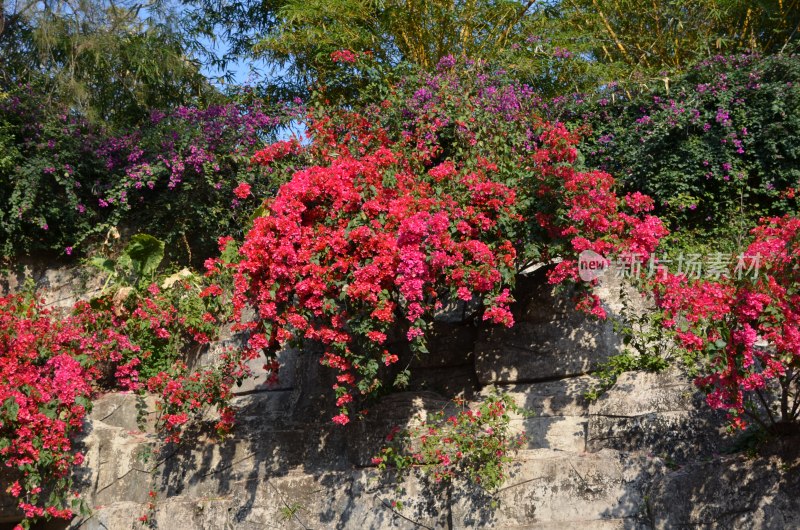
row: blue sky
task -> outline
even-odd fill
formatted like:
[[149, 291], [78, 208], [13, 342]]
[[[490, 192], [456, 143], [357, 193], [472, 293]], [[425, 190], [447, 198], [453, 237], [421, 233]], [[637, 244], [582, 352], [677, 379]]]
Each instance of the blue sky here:
[[[267, 65], [262, 61], [255, 62], [248, 60], [240, 60], [235, 63], [229, 64], [228, 69], [232, 73], [234, 78], [231, 84], [240, 85], [252, 84], [254, 80], [252, 76], [252, 64], [263, 72], [267, 71]], [[220, 40], [213, 42], [207, 38], [201, 38], [202, 44], [219, 55], [223, 54], [228, 51], [228, 46]], [[201, 69], [202, 73], [217, 84], [216, 81], [220, 76], [222, 72], [204, 65]]]

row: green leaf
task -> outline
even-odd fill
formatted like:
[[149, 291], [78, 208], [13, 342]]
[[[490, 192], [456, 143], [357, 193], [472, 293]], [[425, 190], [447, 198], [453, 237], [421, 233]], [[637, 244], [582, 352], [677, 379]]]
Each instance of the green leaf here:
[[397, 388], [403, 388], [407, 387], [410, 379], [410, 372], [406, 369], [397, 374], [393, 385]]
[[227, 241], [227, 243], [223, 252], [221, 253], [220, 258], [224, 263], [231, 264], [236, 262], [239, 255], [239, 248], [237, 244], [234, 240]]
[[154, 237], [147, 234], [136, 234], [131, 239], [119, 261], [121, 264], [125, 256], [130, 262], [132, 271], [137, 275], [139, 279], [152, 276], [155, 272], [163, 259], [165, 246], [164, 242]]
[[248, 226], [252, 226], [255, 220], [263, 216], [267, 211], [266, 207], [262, 203], [262, 205], [255, 209], [248, 219]]
[[2, 407], [5, 413], [5, 416], [11, 421], [16, 421], [18, 416], [19, 406], [16, 401], [13, 397], [12, 397], [5, 400]]
[[115, 264], [113, 260], [102, 257], [94, 257], [86, 261], [88, 264], [101, 270], [108, 273], [113, 274], [115, 271]]

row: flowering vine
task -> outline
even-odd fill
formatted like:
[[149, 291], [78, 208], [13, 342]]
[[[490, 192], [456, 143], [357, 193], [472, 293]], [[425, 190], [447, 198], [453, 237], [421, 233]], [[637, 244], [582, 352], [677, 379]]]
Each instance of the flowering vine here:
[[[537, 130], [528, 147], [513, 157], [520, 166], [511, 180], [500, 165], [506, 161], [469, 152], [462, 158], [441, 160], [443, 152], [453, 149], [430, 134], [437, 126], [421, 119], [397, 139], [369, 115], [342, 112], [312, 116], [308, 125], [314, 140], [305, 154], [318, 163], [294, 172], [273, 199], [268, 199], [242, 246], [234, 302], [238, 314], [248, 302], [258, 311], [259, 321], [240, 325], [253, 331], [249, 343], [250, 357], [262, 351], [270, 358], [285, 342], [313, 341], [323, 345], [322, 363], [337, 370], [335, 423], [346, 424], [359, 398], [376, 392], [408, 350], [413, 355], [425, 354], [425, 334], [437, 310], [448, 300], [482, 301], [481, 319], [506, 326], [513, 326], [510, 291], [518, 271], [531, 261], [562, 260], [549, 277], [554, 284], [577, 279], [577, 255], [582, 251], [651, 253], [666, 231], [657, 218], [644, 215], [653, 202], [639, 193], [619, 198], [613, 190], [613, 178], [606, 173], [579, 171], [576, 166], [578, 136], [561, 125], [534, 120], [525, 127]], [[284, 145], [267, 147], [254, 161], [269, 164], [277, 153], [292, 152]], [[602, 317], [597, 299], [586, 293], [579, 305]], [[382, 102], [379, 111], [393, 113], [391, 101]], [[402, 383], [408, 375], [402, 370], [395, 381]]]
[[508, 307], [512, 299], [506, 286], [513, 281], [516, 254], [512, 243], [502, 235], [501, 224], [518, 217], [514, 210], [515, 192], [508, 187], [490, 180], [491, 167], [461, 172], [451, 164], [436, 166], [421, 175], [414, 172], [410, 164], [386, 145], [359, 157], [344, 151], [327, 166], [313, 166], [296, 173], [264, 207], [265, 214], [256, 220], [242, 247], [234, 301], [237, 312], [249, 301], [257, 309], [262, 322], [248, 325], [253, 329], [248, 345], [252, 350], [273, 352], [287, 341], [313, 340], [324, 345], [323, 364], [337, 370], [336, 400], [341, 412], [333, 420], [346, 425], [355, 394], [368, 394], [383, 385], [377, 372], [398, 362], [403, 350], [396, 341], [404, 342], [415, 354], [424, 352], [424, 336], [433, 314], [447, 298], [469, 300], [477, 295], [487, 303], [483, 319], [509, 326], [514, 322]]
[[692, 369], [698, 373], [694, 383], [707, 392], [707, 401], [710, 406], [727, 412], [734, 427], [742, 428], [751, 420], [767, 429], [778, 432], [797, 420], [800, 410], [800, 394], [798, 387], [800, 368], [800, 295], [797, 290], [800, 285], [800, 220], [792, 215], [778, 218], [766, 218], [752, 231], [753, 241], [724, 275], [717, 279], [700, 280], [667, 273], [658, 275], [656, 282], [657, 303], [665, 312], [664, 325], [674, 330], [681, 345], [688, 351]]
[[456, 412], [451, 414], [441, 411], [430, 414], [423, 420], [416, 420], [407, 428], [396, 427], [386, 438], [387, 443], [371, 461], [382, 471], [392, 467], [404, 474], [415, 468], [420, 468], [436, 482], [450, 481], [458, 477], [465, 477], [475, 484], [490, 492], [500, 487], [506, 479], [505, 465], [511, 461], [514, 453], [524, 445], [526, 438], [525, 434], [513, 432], [510, 421], [512, 413], [522, 414], [526, 411], [519, 408], [510, 396], [493, 394], [474, 408], [469, 408], [463, 400], [455, 400]]
[[79, 359], [96, 354], [103, 346], [84, 334], [72, 320], [60, 321], [40, 306], [39, 301], [29, 296], [16, 295], [0, 298], [0, 349], [4, 353], [0, 359], [0, 456], [11, 477], [7, 492], [18, 501], [18, 505], [25, 517], [23, 528], [37, 518], [71, 519], [78, 502], [73, 503], [71, 469], [83, 462], [83, 455], [73, 449], [72, 438], [82, 427], [92, 397], [91, 378]]

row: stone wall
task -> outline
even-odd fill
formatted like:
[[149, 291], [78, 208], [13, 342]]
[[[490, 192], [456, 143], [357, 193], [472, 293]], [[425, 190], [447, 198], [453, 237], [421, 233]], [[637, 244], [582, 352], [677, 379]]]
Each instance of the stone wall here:
[[0, 271], [0, 296], [21, 292], [25, 287], [26, 282], [31, 282], [44, 300], [45, 305], [50, 308], [56, 310], [71, 308], [78, 299], [87, 299], [100, 293], [103, 286], [103, 278], [99, 277], [95, 271], [76, 267], [45, 267], [36, 261], [18, 263], [10, 269]]
[[[402, 528], [592, 529], [713, 527], [726, 528], [800, 528], [800, 488], [797, 451], [775, 450], [775, 454], [749, 459], [744, 454], [723, 455], [732, 442], [724, 436], [721, 418], [710, 411], [687, 379], [678, 372], [624, 374], [610, 391], [591, 404], [582, 397], [592, 384], [591, 371], [622, 347], [610, 324], [586, 319], [544, 285], [541, 271], [519, 281], [515, 314], [518, 323], [511, 331], [444, 321], [438, 324], [430, 358], [416, 361], [411, 391], [390, 395], [371, 408], [366, 420], [341, 427], [331, 424], [330, 373], [312, 352], [281, 352], [282, 381], [270, 389], [258, 378], [237, 390], [238, 427], [232, 437], [220, 443], [200, 425], [180, 446], [167, 446], [160, 455], [151, 452], [157, 446], [150, 416], [137, 424], [135, 395], [109, 393], [97, 402], [81, 442], [88, 458], [76, 477], [92, 514], [72, 520], [70, 529], [130, 529], [145, 511], [150, 489], [158, 492], [152, 521], [161, 529]], [[442, 409], [455, 394], [477, 401], [487, 394], [491, 385], [511, 394], [518, 404], [536, 413], [533, 417], [513, 417], [514, 428], [529, 435], [527, 445], [518, 453], [505, 486], [493, 495], [466, 484], [433, 484], [418, 475], [396, 484], [379, 475], [370, 462], [392, 426], [406, 423], [425, 411]], [[207, 352], [200, 362], [211, 362], [216, 351], [241, 339], [230, 337]], [[604, 293], [610, 310], [618, 308], [610, 287]], [[402, 501], [403, 508], [393, 507], [392, 501]]]

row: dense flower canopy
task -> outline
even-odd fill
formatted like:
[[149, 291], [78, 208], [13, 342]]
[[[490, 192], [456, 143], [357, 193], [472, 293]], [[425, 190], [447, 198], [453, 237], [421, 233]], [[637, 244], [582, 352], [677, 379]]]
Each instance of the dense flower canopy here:
[[[426, 353], [425, 336], [438, 310], [451, 301], [480, 302], [482, 320], [506, 326], [513, 326], [510, 289], [519, 270], [532, 260], [561, 259], [549, 278], [554, 283], [577, 280], [577, 254], [588, 249], [610, 254], [628, 252], [648, 256], [666, 232], [658, 219], [645, 214], [653, 202], [640, 194], [617, 197], [610, 174], [576, 169], [578, 135], [561, 125], [537, 121], [519, 126], [524, 129], [539, 128], [528, 148], [520, 152], [523, 173], [510, 180], [499, 166], [505, 159], [468, 152], [463, 156], [443, 160], [441, 155], [451, 148], [427, 121], [444, 122], [434, 111], [448, 112], [449, 106], [431, 108], [394, 142], [394, 133], [359, 114], [343, 113], [313, 118], [310, 126], [314, 139], [306, 154], [320, 165], [308, 165], [292, 173], [273, 199], [266, 200], [241, 248], [235, 302], [239, 315], [246, 304], [254, 305], [259, 319], [241, 325], [251, 330], [249, 357], [263, 351], [270, 357], [287, 342], [313, 341], [324, 346], [323, 364], [336, 369], [337, 423], [347, 423], [357, 397], [375, 392], [393, 373], [402, 384], [408, 375], [393, 366], [408, 352], [415, 355]], [[287, 142], [271, 145], [255, 155], [254, 161], [264, 165], [298, 153], [299, 145]], [[597, 298], [584, 289], [580, 306], [600, 316], [605, 316]], [[524, 255], [533, 237], [540, 251], [536, 256]], [[390, 100], [379, 105], [382, 112], [393, 113]], [[475, 101], [483, 101], [485, 94], [479, 90]]]

